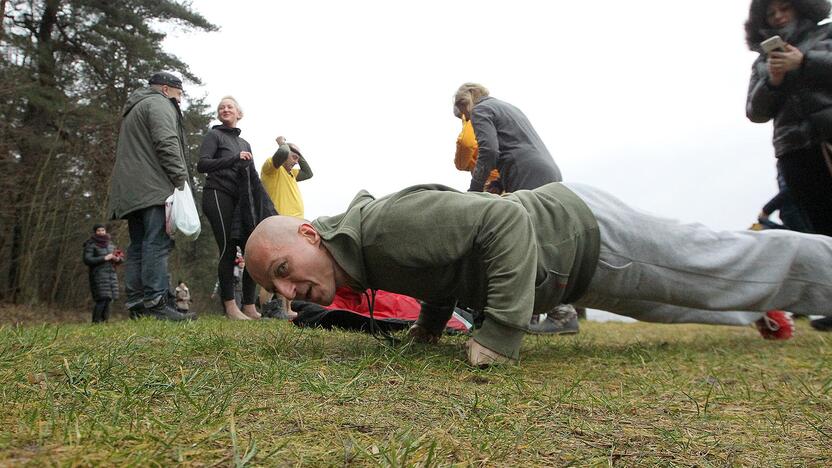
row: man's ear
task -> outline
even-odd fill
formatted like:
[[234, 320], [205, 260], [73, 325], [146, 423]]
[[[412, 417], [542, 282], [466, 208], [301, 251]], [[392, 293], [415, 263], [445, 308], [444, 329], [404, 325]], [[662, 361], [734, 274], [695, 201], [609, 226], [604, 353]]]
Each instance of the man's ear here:
[[298, 231], [300, 236], [312, 244], [316, 245], [320, 243], [320, 235], [312, 225], [308, 223], [304, 223], [299, 226]]

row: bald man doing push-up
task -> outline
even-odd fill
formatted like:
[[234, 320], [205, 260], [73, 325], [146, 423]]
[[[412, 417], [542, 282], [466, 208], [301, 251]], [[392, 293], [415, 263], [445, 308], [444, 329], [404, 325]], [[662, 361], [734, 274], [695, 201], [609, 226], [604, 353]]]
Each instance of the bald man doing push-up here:
[[415, 186], [379, 199], [362, 190], [343, 214], [310, 221], [278, 216], [263, 221], [254, 231], [246, 246], [246, 260], [251, 276], [265, 288], [288, 297], [328, 305], [339, 286], [349, 286], [357, 290], [380, 289], [417, 297], [426, 303], [410, 333], [419, 341], [437, 342], [457, 301], [484, 313], [484, 320], [467, 344], [468, 359], [474, 366], [518, 360], [520, 346], [532, 313], [543, 313], [565, 303], [605, 310], [646, 321], [745, 325], [761, 318], [763, 312], [778, 308], [804, 314], [832, 315], [832, 238], [781, 231], [716, 232], [698, 224], [683, 224], [638, 212], [606, 193], [584, 185], [555, 183], [502, 196], [483, 193], [462, 193], [440, 185]]

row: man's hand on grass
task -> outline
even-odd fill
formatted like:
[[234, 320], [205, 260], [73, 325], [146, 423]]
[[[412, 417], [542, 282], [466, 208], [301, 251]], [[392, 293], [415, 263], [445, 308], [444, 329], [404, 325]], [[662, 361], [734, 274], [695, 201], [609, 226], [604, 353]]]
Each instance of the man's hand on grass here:
[[419, 343], [434, 344], [438, 343], [441, 337], [441, 334], [436, 334], [419, 325], [415, 324], [408, 329], [408, 336], [412, 338], [414, 341]]

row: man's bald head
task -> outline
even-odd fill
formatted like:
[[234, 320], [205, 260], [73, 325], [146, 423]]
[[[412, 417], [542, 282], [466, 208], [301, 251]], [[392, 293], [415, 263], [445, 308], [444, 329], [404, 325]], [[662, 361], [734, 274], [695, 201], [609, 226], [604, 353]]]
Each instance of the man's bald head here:
[[254, 230], [246, 243], [245, 254], [247, 269], [251, 277], [259, 284], [270, 291], [278, 293], [290, 299], [298, 299], [325, 304], [331, 304], [340, 270], [322, 243], [320, 235], [308, 221], [298, 218], [286, 216], [272, 216], [261, 222]]

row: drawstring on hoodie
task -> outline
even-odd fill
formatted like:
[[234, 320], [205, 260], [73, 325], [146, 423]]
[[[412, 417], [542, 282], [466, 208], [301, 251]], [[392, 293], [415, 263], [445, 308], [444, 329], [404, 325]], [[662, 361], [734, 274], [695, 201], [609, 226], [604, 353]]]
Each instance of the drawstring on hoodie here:
[[366, 297], [369, 309], [370, 321], [370, 327], [372, 336], [378, 341], [389, 346], [395, 346], [399, 344], [400, 340], [396, 338], [386, 330], [382, 329], [375, 319], [374, 314], [375, 299], [377, 290], [375, 289], [370, 289], [371, 295], [365, 290], [362, 294]]

